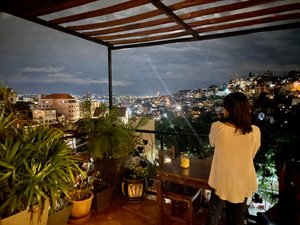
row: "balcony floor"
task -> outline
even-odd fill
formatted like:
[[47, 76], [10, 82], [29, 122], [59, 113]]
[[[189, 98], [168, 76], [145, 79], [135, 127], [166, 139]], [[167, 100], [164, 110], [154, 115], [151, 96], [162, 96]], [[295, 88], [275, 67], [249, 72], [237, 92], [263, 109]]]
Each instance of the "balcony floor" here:
[[[83, 225], [100, 225], [98, 224], [105, 225], [157, 225], [156, 206], [156, 201], [147, 198], [141, 202], [137, 203], [130, 203], [123, 199], [112, 201], [109, 207], [98, 213], [92, 211], [92, 215], [88, 222]], [[195, 224], [196, 225], [204, 224], [204, 216], [200, 213], [196, 219]], [[178, 221], [165, 220], [165, 225], [179, 225], [186, 224]]]

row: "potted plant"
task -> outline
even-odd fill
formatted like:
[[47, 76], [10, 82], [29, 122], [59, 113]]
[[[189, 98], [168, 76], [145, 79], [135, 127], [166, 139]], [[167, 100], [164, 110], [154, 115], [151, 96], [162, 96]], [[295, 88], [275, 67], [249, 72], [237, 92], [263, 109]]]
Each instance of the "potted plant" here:
[[146, 122], [147, 118], [144, 118], [137, 123], [131, 121], [125, 124], [118, 116], [118, 111], [116, 107], [108, 111], [102, 107], [99, 116], [95, 118], [87, 116], [78, 122], [79, 132], [87, 134], [87, 139], [90, 157], [91, 156], [94, 161], [95, 171], [101, 171], [101, 179], [106, 182], [106, 183], [116, 187], [115, 196], [118, 197], [120, 190], [121, 179], [120, 178], [122, 174], [122, 165], [127, 157], [132, 153], [135, 148], [135, 146], [141, 143], [142, 139], [140, 134], [135, 133], [135, 130]]
[[[58, 197], [57, 193], [69, 194], [69, 186], [74, 180], [73, 171], [82, 172], [77, 164], [77, 159], [72, 153], [72, 151], [62, 139], [63, 133], [59, 130], [47, 126], [25, 127], [21, 127], [17, 128], [14, 124], [14, 115], [5, 113], [5, 109], [2, 108], [0, 120], [0, 184], [1, 188], [0, 193], [0, 199], [1, 203], [0, 210], [3, 225], [10, 224], [20, 224], [20, 222], [11, 222], [17, 214], [22, 214], [21, 218], [22, 224], [26, 224], [26, 217], [32, 225], [33, 224], [47, 224], [49, 202], [54, 209]], [[23, 214], [30, 210], [30, 215], [25, 217]], [[38, 212], [37, 216], [33, 216], [34, 212]], [[43, 212], [45, 216], [38, 214]]]
[[71, 214], [68, 222], [72, 224], [73, 224], [83, 223], [89, 220], [91, 214], [91, 210], [92, 200], [94, 196], [93, 191], [93, 182], [92, 177], [83, 175], [82, 174], [78, 174], [76, 178], [76, 182], [74, 186], [71, 190], [69, 195], [67, 199], [68, 201], [72, 202], [73, 205], [71, 210]]
[[139, 155], [137, 151], [135, 151], [135, 153], [126, 161], [125, 165], [125, 169], [122, 180], [122, 192], [125, 197], [128, 201], [134, 202], [138, 202], [144, 199], [147, 190], [148, 184], [152, 179], [155, 175], [155, 166], [146, 158], [140, 155]]

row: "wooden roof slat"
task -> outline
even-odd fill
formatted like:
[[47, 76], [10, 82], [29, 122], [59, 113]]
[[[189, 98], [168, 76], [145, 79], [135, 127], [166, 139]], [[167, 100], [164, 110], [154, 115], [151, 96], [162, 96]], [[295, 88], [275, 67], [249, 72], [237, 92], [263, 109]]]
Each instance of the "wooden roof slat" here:
[[[264, 16], [268, 15], [269, 14], [280, 13], [288, 11], [300, 9], [300, 3], [295, 3], [289, 5], [277, 6], [272, 8], [268, 8], [260, 10], [250, 12], [235, 14], [233, 15], [216, 18], [209, 19], [188, 23], [189, 26], [194, 27], [205, 25], [210, 25], [218, 23], [222, 23], [226, 22], [235, 21], [241, 19], [248, 19], [253, 17]], [[98, 38], [104, 40], [109, 40], [125, 38], [132, 37], [148, 35], [153, 35], [153, 34], [169, 32], [179, 30], [182, 28], [178, 25], [173, 25], [175, 26], [172, 26], [161, 28], [154, 29], [143, 31], [115, 35], [95, 36]]]
[[195, 38], [199, 37], [199, 35], [187, 24], [175, 14], [174, 15], [173, 11], [166, 7], [161, 1], [157, 0], [150, 0], [155, 6], [163, 12], [171, 19], [175, 21], [178, 25], [184, 29]]
[[197, 32], [209, 32], [221, 30], [236, 28], [255, 25], [266, 23], [284, 21], [282, 20], [287, 20], [300, 19], [300, 12], [296, 13], [295, 13], [280, 15], [278, 15], [267, 17], [245, 21], [238, 22], [227, 24], [202, 28], [196, 29]]
[[[79, 31], [82, 30], [88, 30], [102, 28], [120, 25], [122, 25], [134, 22], [151, 18], [157, 16], [161, 14], [160, 10], [156, 9], [158, 10], [154, 10], [136, 15], [120, 19], [104, 22], [94, 23], [82, 25], [67, 26], [66, 28]], [[181, 2], [168, 6], [171, 10], [176, 11], [174, 10], [182, 9], [188, 7], [201, 5], [216, 2], [221, 1], [223, 0], [186, 0]]]
[[175, 26], [172, 26], [160, 28], [148, 30], [135, 32], [129, 33], [112, 35], [94, 36], [95, 37], [99, 38], [97, 39], [108, 40], [119, 39], [124, 38], [141, 36], [150, 35], [161, 33], [164, 33], [178, 30], [182, 29], [182, 27], [178, 25], [173, 25]]
[[78, 31], [83, 30], [89, 30], [108, 27], [124, 24], [125, 24], [142, 20], [157, 16], [161, 15], [161, 13], [158, 9], [148, 12], [144, 13], [129, 17], [116, 20], [109, 21], [105, 22], [96, 23], [81, 25], [67, 26], [66, 28]]
[[[247, 21], [237, 22], [233, 23], [207, 27], [196, 29], [197, 32], [201, 33], [217, 31], [242, 27], [256, 25], [264, 23], [275, 22], [281, 21], [285, 20], [300, 19], [300, 13], [291, 13], [293, 14], [283, 15], [279, 15], [262, 18], [258, 19], [255, 19]], [[176, 33], [171, 34], [159, 35], [153, 37], [139, 38], [123, 40], [109, 41], [109, 43], [115, 45], [126, 44], [137, 43], [153, 41], [163, 39], [180, 37], [189, 34], [185, 31]]]
[[183, 36], [190, 35], [187, 31], [183, 31], [181, 32], [169, 34], [166, 34], [157, 36], [140, 38], [131, 39], [123, 40], [109, 41], [109, 43], [113, 45], [126, 44], [134, 43], [138, 42], [139, 43], [144, 42], [148, 42], [158, 40], [164, 39], [175, 38]]
[[85, 19], [90, 18], [101, 16], [116, 12], [125, 10], [139, 6], [147, 4], [149, 4], [149, 1], [147, 0], [133, 0], [126, 2], [115, 5], [108, 7], [91, 11], [86, 12], [68, 16], [55, 19], [49, 21], [49, 22], [58, 24], [72, 22]]
[[109, 47], [110, 48], [114, 47], [109, 43], [105, 42], [99, 39], [96, 39], [86, 35], [79, 33], [76, 32], [72, 30], [68, 29], [65, 28], [56, 24], [48, 23], [48, 22], [37, 17], [29, 19], [28, 19], [29, 21], [45, 26], [62, 32], [79, 37], [86, 40]]
[[[62, 3], [53, 5], [45, 5], [45, 7], [44, 8], [40, 8], [23, 14], [24, 17], [31, 17], [35, 16], [35, 17], [52, 13], [68, 9], [75, 7], [81, 6], [89, 3], [97, 1], [98, 0], [73, 0], [69, 1], [63, 1]], [[52, 3], [51, 1], [48, 2]]]
[[240, 2], [234, 3], [226, 5], [214, 7], [202, 10], [190, 12], [179, 17], [183, 19], [183, 20], [192, 19], [194, 18], [217, 13], [221, 13], [248, 8], [260, 5], [263, 5], [272, 2], [281, 1], [282, 3], [282, 0], [248, 0], [250, 1]]
[[41, 0], [10, 0], [8, 1], [0, 1], [0, 8], [1, 12], [2, 10], [8, 13], [15, 14], [16, 14], [21, 17], [25, 18], [47, 14], [66, 9], [86, 4], [97, 0]]
[[132, 30], [143, 28], [145, 28], [153, 26], [160, 25], [174, 22], [169, 18], [161, 18], [163, 19], [159, 19], [145, 22], [141, 23], [136, 23], [118, 27], [111, 28], [100, 30], [91, 31], [85, 32], [81, 32], [84, 34], [93, 36], [94, 35], [99, 35], [115, 33]]
[[[250, 0], [252, 1], [244, 2], [240, 2], [227, 5], [223, 6], [219, 6], [201, 10], [188, 13], [178, 16], [183, 20], [192, 19], [198, 17], [217, 13], [221, 13], [226, 12], [231, 10], [229, 9], [236, 10], [241, 9], [267, 3], [268, 2], [273, 1], [275, 0]], [[83, 32], [84, 34], [93, 36], [94, 35], [101, 35], [114, 33], [127, 31], [137, 29], [150, 27], [152, 26], [161, 25], [173, 22], [170, 18], [161, 18], [163, 19], [159, 19], [145, 22], [131, 24], [123, 26], [105, 29], [100, 30], [96, 30], [87, 32]]]
[[242, 19], [246, 19], [255, 17], [264, 16], [277, 13], [281, 13], [300, 9], [300, 3], [293, 3], [295, 4], [286, 5], [276, 6], [272, 8], [268, 8], [249, 12], [236, 14], [222, 17], [209, 19], [200, 21], [195, 21], [188, 24], [192, 27], [195, 27], [204, 25], [208, 25], [212, 24], [221, 23], [239, 20]]

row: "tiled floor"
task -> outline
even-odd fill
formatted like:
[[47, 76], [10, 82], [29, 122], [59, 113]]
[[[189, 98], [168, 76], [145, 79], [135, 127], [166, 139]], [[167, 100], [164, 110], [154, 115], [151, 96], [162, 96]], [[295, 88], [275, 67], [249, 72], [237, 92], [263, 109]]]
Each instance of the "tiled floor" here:
[[[146, 199], [139, 203], [129, 203], [122, 199], [119, 200], [111, 202], [110, 206], [104, 210], [99, 213], [93, 212], [91, 217], [88, 222], [83, 225], [157, 225], [156, 206], [156, 202], [153, 200]], [[180, 225], [185, 224], [181, 222], [172, 221], [165, 220], [165, 225]], [[197, 220], [195, 225], [203, 224], [203, 215], [196, 219]]]
[[[157, 225], [156, 204], [155, 200], [146, 199], [141, 202], [137, 203], [131, 203], [121, 198], [122, 199], [111, 201], [110, 206], [99, 213], [93, 211], [89, 221], [81, 225]], [[205, 213], [201, 212], [194, 220], [194, 225], [205, 225]], [[187, 223], [185, 223], [164, 218], [164, 225], [183, 225]], [[248, 225], [258, 225], [258, 223], [252, 219], [248, 219]], [[221, 219], [220, 224], [225, 224]]]

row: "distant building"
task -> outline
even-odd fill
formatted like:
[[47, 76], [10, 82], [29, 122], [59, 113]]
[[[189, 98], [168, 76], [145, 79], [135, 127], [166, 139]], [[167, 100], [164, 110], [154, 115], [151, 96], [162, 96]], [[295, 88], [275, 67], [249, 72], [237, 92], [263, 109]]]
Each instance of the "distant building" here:
[[57, 122], [56, 111], [54, 108], [50, 108], [46, 109], [36, 109], [32, 110], [32, 114], [33, 122], [37, 124], [53, 124]]
[[79, 103], [75, 98], [68, 94], [64, 93], [65, 94], [57, 94], [43, 95], [39, 95], [38, 100], [38, 104], [40, 109], [44, 109], [55, 108], [57, 113], [65, 116], [65, 120], [70, 122], [74, 122], [78, 120], [79, 118]]
[[93, 100], [89, 103], [91, 103], [90, 108], [90, 112], [85, 112], [86, 109], [84, 109], [84, 102], [80, 102], [80, 107], [79, 105], [80, 111], [80, 118], [86, 117], [87, 115], [94, 116], [95, 116], [96, 113], [97, 115], [96, 108], [97, 110], [101, 109], [99, 108], [101, 103], [97, 101]]
[[[129, 118], [129, 112], [127, 107], [118, 107], [116, 108], [117, 110], [117, 115], [118, 117], [123, 123], [128, 124]], [[95, 111], [93, 115], [93, 117], [99, 117], [103, 112], [102, 108], [100, 107], [96, 107]], [[105, 112], [105, 113], [109, 113], [107, 112], [109, 111]]]
[[37, 100], [36, 97], [32, 96], [24, 95], [22, 94], [17, 96], [17, 101], [20, 102], [31, 102], [37, 104]]
[[129, 113], [127, 107], [119, 107], [117, 108], [118, 112], [118, 116], [121, 120], [123, 123], [127, 124], [129, 120]]

